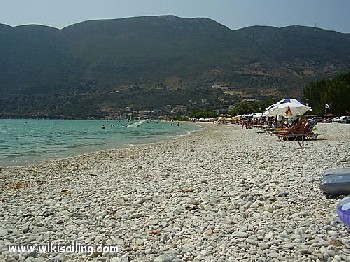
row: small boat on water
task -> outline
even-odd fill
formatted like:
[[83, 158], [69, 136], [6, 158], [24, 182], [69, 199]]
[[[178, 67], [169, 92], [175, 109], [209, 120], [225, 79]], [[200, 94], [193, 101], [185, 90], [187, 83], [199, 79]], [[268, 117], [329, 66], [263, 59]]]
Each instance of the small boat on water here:
[[142, 120], [128, 125], [125, 127], [131, 128], [138, 127], [143, 124], [146, 120]]

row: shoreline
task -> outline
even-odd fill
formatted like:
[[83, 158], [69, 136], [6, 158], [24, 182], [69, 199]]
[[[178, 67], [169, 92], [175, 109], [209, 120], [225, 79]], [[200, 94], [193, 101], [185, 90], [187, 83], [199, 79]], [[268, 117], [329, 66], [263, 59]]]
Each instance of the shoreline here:
[[208, 126], [214, 124], [204, 123], [193, 123], [200, 128], [197, 130], [188, 131], [184, 134], [177, 135], [156, 141], [152, 142], [141, 143], [133, 144], [127, 144], [123, 146], [119, 147], [112, 148], [106, 149], [102, 149], [90, 152], [74, 155], [69, 156], [43, 160], [33, 163], [22, 165], [14, 166], [16, 165], [6, 166], [0, 166], [0, 175], [1, 171], [10, 170], [19, 170], [24, 169], [24, 170], [36, 168], [45, 168], [49, 165], [56, 165], [61, 166], [60, 162], [71, 163], [83, 161], [87, 158], [89, 159], [102, 158], [106, 155], [110, 154], [114, 155], [119, 153], [122, 154], [124, 153], [128, 155], [133, 151], [136, 151], [154, 146], [161, 145], [169, 143], [174, 143], [175, 141], [184, 139], [194, 134], [205, 131]]
[[[97, 152], [109, 150], [120, 149], [161, 142], [163, 141], [175, 139], [178, 137], [186, 136], [196, 131], [200, 126], [198, 124], [186, 121], [181, 124], [185, 125], [185, 129], [181, 130], [177, 130], [173, 133], [168, 134], [164, 133], [157, 136], [152, 136], [146, 137], [144, 141], [136, 139], [136, 140], [131, 137], [131, 140], [126, 143], [125, 140], [123, 139], [117, 141], [113, 140], [108, 142], [101, 142], [95, 145], [83, 145], [81, 144], [77, 147], [69, 148], [68, 144], [63, 147], [63, 152], [58, 151], [56, 152], [50, 151], [50, 148], [47, 148], [49, 151], [48, 155], [41, 156], [37, 152], [32, 155], [31, 152], [27, 158], [23, 156], [17, 158], [9, 159], [4, 158], [0, 160], [0, 168], [18, 167], [22, 167], [34, 165], [37, 165], [43, 162], [58, 161], [61, 159], [72, 158], [79, 156]], [[24, 155], [25, 152], [18, 152], [18, 148], [14, 154], [20, 154]], [[98, 123], [101, 121], [89, 120], [80, 120], [83, 121], [93, 121]], [[192, 130], [186, 130], [192, 125]], [[171, 124], [171, 122], [162, 122]], [[103, 139], [107, 141], [108, 137]], [[125, 126], [121, 126], [118, 128], [122, 128]], [[124, 141], [123, 143], [118, 142], [120, 141]], [[130, 129], [131, 132], [135, 130]], [[77, 121], [76, 119], [71, 121]]]
[[112, 254], [107, 253], [95, 254], [114, 261], [127, 258], [131, 261], [164, 261], [168, 258], [174, 261], [189, 260], [202, 261], [242, 261], [321, 260], [350, 261], [350, 247], [349, 232], [337, 217], [335, 208], [339, 199], [326, 199], [318, 187], [319, 180], [324, 170], [350, 165], [350, 125], [332, 124], [318, 124], [318, 131], [320, 139], [316, 141], [307, 141], [305, 148], [300, 148], [294, 141], [280, 141], [275, 137], [265, 134], [257, 134], [257, 129], [247, 130], [235, 125], [219, 126], [210, 123], [200, 123], [206, 127], [188, 135], [169, 140], [126, 148], [106, 150], [23, 167], [7, 167], [0, 170], [1, 199], [0, 228], [0, 260], [12, 258], [55, 259], [61, 261], [65, 259], [98, 261], [93, 256], [73, 253], [41, 253], [33, 254], [6, 252], [6, 244], [38, 244], [50, 241], [79, 242], [88, 245], [110, 244], [119, 246], [119, 252]]

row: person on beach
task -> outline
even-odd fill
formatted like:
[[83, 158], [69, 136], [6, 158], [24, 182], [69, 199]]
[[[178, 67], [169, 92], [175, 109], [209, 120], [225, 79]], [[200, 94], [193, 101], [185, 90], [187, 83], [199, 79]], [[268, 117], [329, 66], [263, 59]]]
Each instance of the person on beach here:
[[309, 123], [307, 119], [297, 118], [292, 124], [290, 128], [281, 131], [280, 134], [286, 135], [295, 134], [300, 134], [305, 133], [307, 127]]
[[243, 119], [242, 124], [242, 130], [245, 126], [246, 129], [251, 129], [252, 128], [251, 125], [251, 120], [249, 119]]

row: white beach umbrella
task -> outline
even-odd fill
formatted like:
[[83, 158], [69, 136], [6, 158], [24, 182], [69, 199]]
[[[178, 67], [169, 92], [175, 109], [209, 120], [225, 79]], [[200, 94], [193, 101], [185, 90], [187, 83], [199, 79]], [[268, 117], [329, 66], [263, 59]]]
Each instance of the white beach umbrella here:
[[299, 115], [303, 115], [304, 113], [308, 111], [312, 111], [311, 107], [308, 106], [296, 99], [283, 99], [281, 100], [275, 104], [267, 108], [268, 114], [270, 115], [274, 115], [288, 117], [294, 117]]
[[263, 113], [267, 116], [275, 116], [275, 115], [272, 111], [272, 110], [276, 105], [277, 104], [273, 104], [271, 105], [264, 110], [267, 110]]

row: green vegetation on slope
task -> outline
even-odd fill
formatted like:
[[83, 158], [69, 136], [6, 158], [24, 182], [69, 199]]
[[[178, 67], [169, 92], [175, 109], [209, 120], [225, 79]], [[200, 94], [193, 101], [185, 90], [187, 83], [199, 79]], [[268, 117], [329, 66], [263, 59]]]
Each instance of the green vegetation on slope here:
[[[337, 75], [336, 77], [315, 82], [311, 83], [304, 88], [303, 92], [306, 100], [313, 109], [313, 112], [316, 114], [322, 115], [326, 112], [331, 114], [338, 115], [350, 114], [350, 72], [343, 74]], [[327, 104], [330, 108], [325, 108]]]
[[193, 108], [205, 101], [205, 105], [212, 108], [233, 104], [247, 98], [268, 99], [294, 95], [301, 95], [303, 87], [310, 82], [350, 70], [350, 35], [306, 27], [287, 27], [283, 28], [263, 27], [251, 27], [238, 30], [232, 30], [210, 19], [198, 18], [193, 19], [170, 16], [141, 17], [111, 20], [88, 21], [70, 26], [60, 30], [44, 26], [27, 26], [11, 27], [0, 24], [0, 117], [29, 116], [66, 117], [82, 118], [91, 117], [101, 117], [123, 111], [126, 106], [136, 110], [150, 110], [182, 105]]

